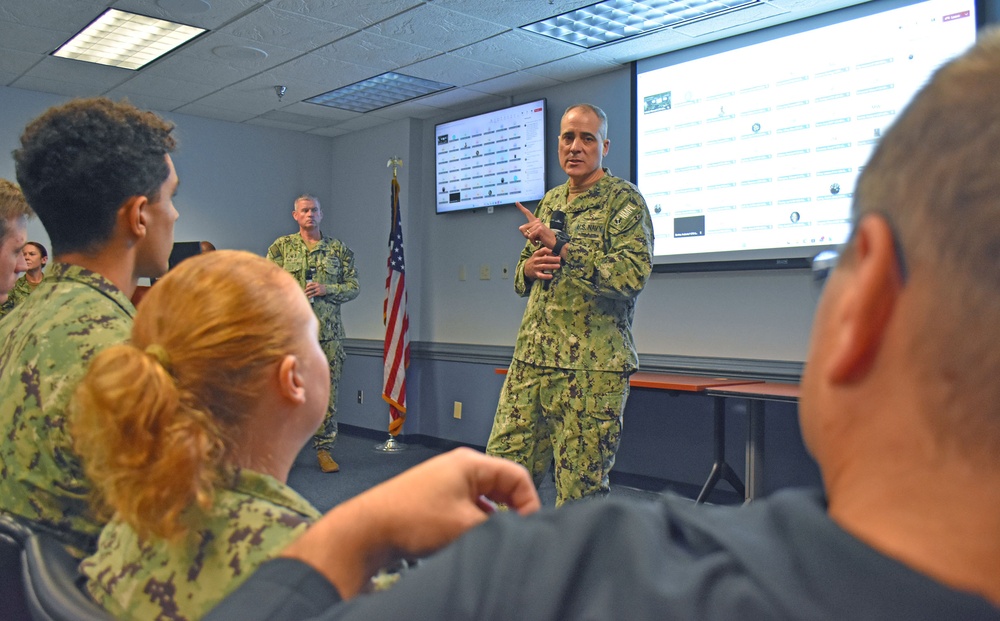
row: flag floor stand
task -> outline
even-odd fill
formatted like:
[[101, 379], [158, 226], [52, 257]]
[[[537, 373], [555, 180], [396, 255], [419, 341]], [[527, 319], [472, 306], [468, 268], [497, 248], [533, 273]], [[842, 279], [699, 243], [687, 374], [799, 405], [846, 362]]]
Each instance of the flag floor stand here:
[[374, 445], [374, 450], [389, 453], [401, 452], [407, 449], [407, 445], [398, 441], [395, 437], [390, 435], [390, 436], [385, 442]]

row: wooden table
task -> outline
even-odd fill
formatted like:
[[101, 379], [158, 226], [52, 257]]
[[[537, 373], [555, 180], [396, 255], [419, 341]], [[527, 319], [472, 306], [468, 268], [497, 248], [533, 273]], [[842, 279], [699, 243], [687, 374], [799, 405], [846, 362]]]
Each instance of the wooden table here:
[[[749, 502], [762, 493], [764, 473], [764, 433], [765, 425], [764, 410], [766, 401], [785, 402], [797, 402], [800, 394], [799, 384], [770, 382], [762, 382], [752, 384], [719, 386], [707, 388], [704, 393], [713, 397], [715, 410], [724, 412], [726, 399], [737, 398], [746, 400], [748, 405], [748, 431], [746, 445], [746, 473], [745, 502]], [[708, 493], [703, 489], [698, 501]], [[714, 487], [711, 477], [709, 481]]]
[[[632, 387], [672, 391], [705, 392], [715, 389], [723, 389], [727, 387], [750, 386], [762, 383], [760, 380], [697, 376], [689, 376], [678, 374], [668, 374], [648, 372], [636, 372], [629, 378]], [[714, 399], [713, 404], [713, 463], [709, 475], [696, 500], [696, 504], [703, 503], [720, 479], [728, 482], [739, 495], [746, 497], [747, 489], [735, 471], [726, 460], [725, 451], [725, 399]]]

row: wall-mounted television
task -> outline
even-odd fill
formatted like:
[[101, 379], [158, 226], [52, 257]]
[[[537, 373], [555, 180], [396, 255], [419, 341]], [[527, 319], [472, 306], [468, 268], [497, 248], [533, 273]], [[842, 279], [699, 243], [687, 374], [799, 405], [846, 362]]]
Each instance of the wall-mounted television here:
[[669, 271], [806, 267], [813, 255], [846, 241], [855, 182], [881, 135], [937, 67], [965, 50], [976, 41], [975, 0], [877, 0], [841, 10], [636, 62], [634, 77], [635, 179], [649, 206], [654, 225], [656, 270]]
[[490, 112], [439, 124], [435, 126], [436, 146], [436, 213], [443, 213], [540, 200], [545, 194], [545, 162], [546, 104], [544, 98]]

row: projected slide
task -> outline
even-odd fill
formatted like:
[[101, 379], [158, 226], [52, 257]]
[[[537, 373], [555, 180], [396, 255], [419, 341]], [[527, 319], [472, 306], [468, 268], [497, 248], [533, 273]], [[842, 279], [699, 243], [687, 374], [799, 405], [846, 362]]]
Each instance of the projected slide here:
[[544, 194], [544, 172], [545, 124], [544, 102], [540, 101], [439, 125], [436, 132], [437, 212], [468, 209], [540, 199]]
[[975, 22], [969, 0], [932, 0], [649, 71], [637, 76], [637, 181], [653, 216], [656, 256], [691, 255], [747, 250], [830, 245], [844, 242], [849, 232], [849, 210], [856, 179], [881, 136], [939, 64], [963, 52], [975, 39]]

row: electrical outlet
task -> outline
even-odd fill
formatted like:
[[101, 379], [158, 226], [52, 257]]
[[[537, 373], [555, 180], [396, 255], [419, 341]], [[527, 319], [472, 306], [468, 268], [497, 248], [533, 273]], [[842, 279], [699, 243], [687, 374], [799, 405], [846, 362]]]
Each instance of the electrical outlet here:
[[357, 393], [357, 403], [359, 404], [363, 404], [363, 400], [364, 396], [363, 390], [358, 390]]
[[489, 264], [484, 264], [480, 266], [480, 280], [491, 280], [491, 272]]
[[459, 280], [461, 281], [465, 281], [466, 279], [466, 269], [464, 265], [460, 265], [459, 268]]
[[462, 419], [462, 402], [458, 401], [454, 401], [453, 416], [456, 419]]

